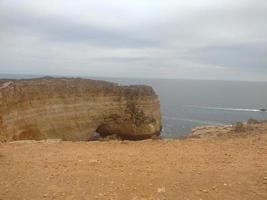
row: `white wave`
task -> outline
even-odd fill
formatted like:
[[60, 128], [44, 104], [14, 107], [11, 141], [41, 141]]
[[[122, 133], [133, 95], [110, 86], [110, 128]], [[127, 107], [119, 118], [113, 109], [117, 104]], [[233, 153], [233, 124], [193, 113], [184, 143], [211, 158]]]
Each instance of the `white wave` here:
[[188, 107], [192, 107], [204, 109], [217, 110], [230, 111], [234, 111], [249, 112], [261, 112], [261, 110], [257, 109], [251, 109], [235, 108], [231, 108], [215, 107], [200, 106], [196, 106], [192, 105], [194, 106], [185, 106]]
[[183, 121], [192, 122], [200, 124], [204, 124], [215, 125], [223, 125], [225, 124], [213, 122], [201, 120], [190, 119], [184, 118], [180, 118], [167, 116], [163, 116], [163, 118], [168, 120]]

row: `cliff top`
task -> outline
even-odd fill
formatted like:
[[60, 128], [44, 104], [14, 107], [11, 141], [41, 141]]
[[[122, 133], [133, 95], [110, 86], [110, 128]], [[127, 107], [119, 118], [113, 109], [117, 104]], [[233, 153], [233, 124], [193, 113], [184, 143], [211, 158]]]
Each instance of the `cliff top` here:
[[118, 95], [131, 96], [157, 96], [155, 92], [152, 87], [145, 85], [137, 85], [121, 86], [117, 83], [112, 82], [88, 79], [76, 78], [66, 78], [64, 77], [60, 78], [56, 78], [47, 76], [45, 77], [30, 79], [0, 79], [0, 92], [5, 89], [16, 88], [25, 89], [25, 91], [30, 90], [39, 89], [43, 91], [47, 90], [49, 88], [50, 91], [57, 90], [58, 92], [62, 91], [71, 90], [76, 87], [81, 92], [86, 92], [84, 91], [96, 93], [99, 91], [101, 94], [106, 93], [113, 93]]
[[[267, 199], [267, 132], [261, 134], [251, 134], [244, 137], [235, 137], [225, 139], [221, 137], [200, 139], [193, 138], [182, 140], [148, 140], [135, 142], [131, 141], [62, 142], [58, 141], [43, 141], [31, 143], [30, 141], [18, 142], [0, 144], [0, 188], [4, 188], [0, 191], [0, 199], [64, 199], [68, 198], [80, 200], [85, 198], [92, 199], [133, 199], [140, 200], [165, 199], [176, 200], [178, 196], [183, 199], [228, 200], [249, 199], [260, 200]], [[254, 132], [257, 132], [256, 124]]]

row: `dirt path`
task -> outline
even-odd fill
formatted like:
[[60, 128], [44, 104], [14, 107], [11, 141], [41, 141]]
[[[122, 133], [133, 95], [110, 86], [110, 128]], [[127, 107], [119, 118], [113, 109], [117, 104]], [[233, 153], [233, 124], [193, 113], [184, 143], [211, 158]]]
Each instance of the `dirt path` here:
[[95, 142], [54, 142], [0, 144], [0, 200], [59, 199], [96, 199], [143, 200], [147, 199], [194, 200], [211, 200], [215, 199], [228, 200], [267, 200], [267, 134], [262, 134], [226, 139], [221, 138], [209, 139], [163, 140], [151, 140], [136, 142], [123, 141]]

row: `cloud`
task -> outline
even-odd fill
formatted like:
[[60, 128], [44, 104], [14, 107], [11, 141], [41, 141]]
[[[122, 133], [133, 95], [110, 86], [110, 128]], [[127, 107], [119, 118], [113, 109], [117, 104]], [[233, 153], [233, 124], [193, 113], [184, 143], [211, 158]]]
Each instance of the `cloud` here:
[[154, 45], [153, 41], [146, 40], [139, 38], [134, 35], [129, 34], [122, 30], [118, 31], [108, 27], [104, 27], [98, 26], [94, 24], [87, 24], [76, 20], [63, 18], [62, 16], [47, 16], [31, 15], [26, 12], [18, 11], [12, 15], [9, 14], [5, 16], [4, 27], [8, 30], [17, 33], [21, 33], [27, 35], [35, 35], [39, 37], [43, 40], [49, 42], [54, 42], [79, 43], [83, 43], [95, 46], [118, 47], [134, 47], [152, 46]]
[[11, 0], [1, 0], [0, 5], [0, 73], [24, 73], [108, 76], [145, 77], [216, 79], [267, 80], [267, 62], [266, 58], [267, 52], [267, 30], [266, 21], [267, 0], [239, 0], [233, 1], [227, 0], [221, 1], [205, 0], [201, 1], [189, 0], [178, 1], [174, 0], [137, 1], [131, 0], [116, 0], [111, 2], [107, 0], [91, 1], [79, 0], [75, 1], [65, 0], [51, 0], [43, 1], [23, 0], [19, 1]]
[[194, 62], [204, 63], [212, 65], [217, 65], [243, 69], [244, 70], [255, 70], [255, 68], [259, 70], [266, 70], [267, 59], [266, 55], [267, 51], [267, 43], [255, 43], [249, 44], [241, 43], [243, 44], [225, 45], [211, 46], [200, 48], [194, 49], [192, 52], [187, 58], [196, 61]]

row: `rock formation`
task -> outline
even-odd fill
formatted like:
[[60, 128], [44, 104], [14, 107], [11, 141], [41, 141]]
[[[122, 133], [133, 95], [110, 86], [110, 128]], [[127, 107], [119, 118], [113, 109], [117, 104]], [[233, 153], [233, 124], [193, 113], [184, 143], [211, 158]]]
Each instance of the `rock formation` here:
[[76, 141], [83, 140], [87, 140], [96, 132], [103, 136], [115, 134], [123, 138], [130, 139], [138, 139], [149, 138], [155, 135], [159, 135], [161, 130], [161, 120], [160, 105], [158, 97], [151, 87], [142, 85], [138, 86], [120, 86], [114, 83], [84, 79], [64, 78], [55, 78], [45, 77], [40, 79], [20, 80], [0, 80], [0, 141], [7, 141], [27, 139], [33, 139], [37, 140], [46, 139], [59, 139]]
[[206, 125], [194, 128], [190, 134], [187, 136], [190, 138], [208, 138], [229, 137], [239, 136], [250, 135], [255, 135], [267, 133], [267, 121], [259, 121], [254, 119], [250, 119], [246, 122], [238, 122], [231, 125], [226, 125], [210, 126]]

